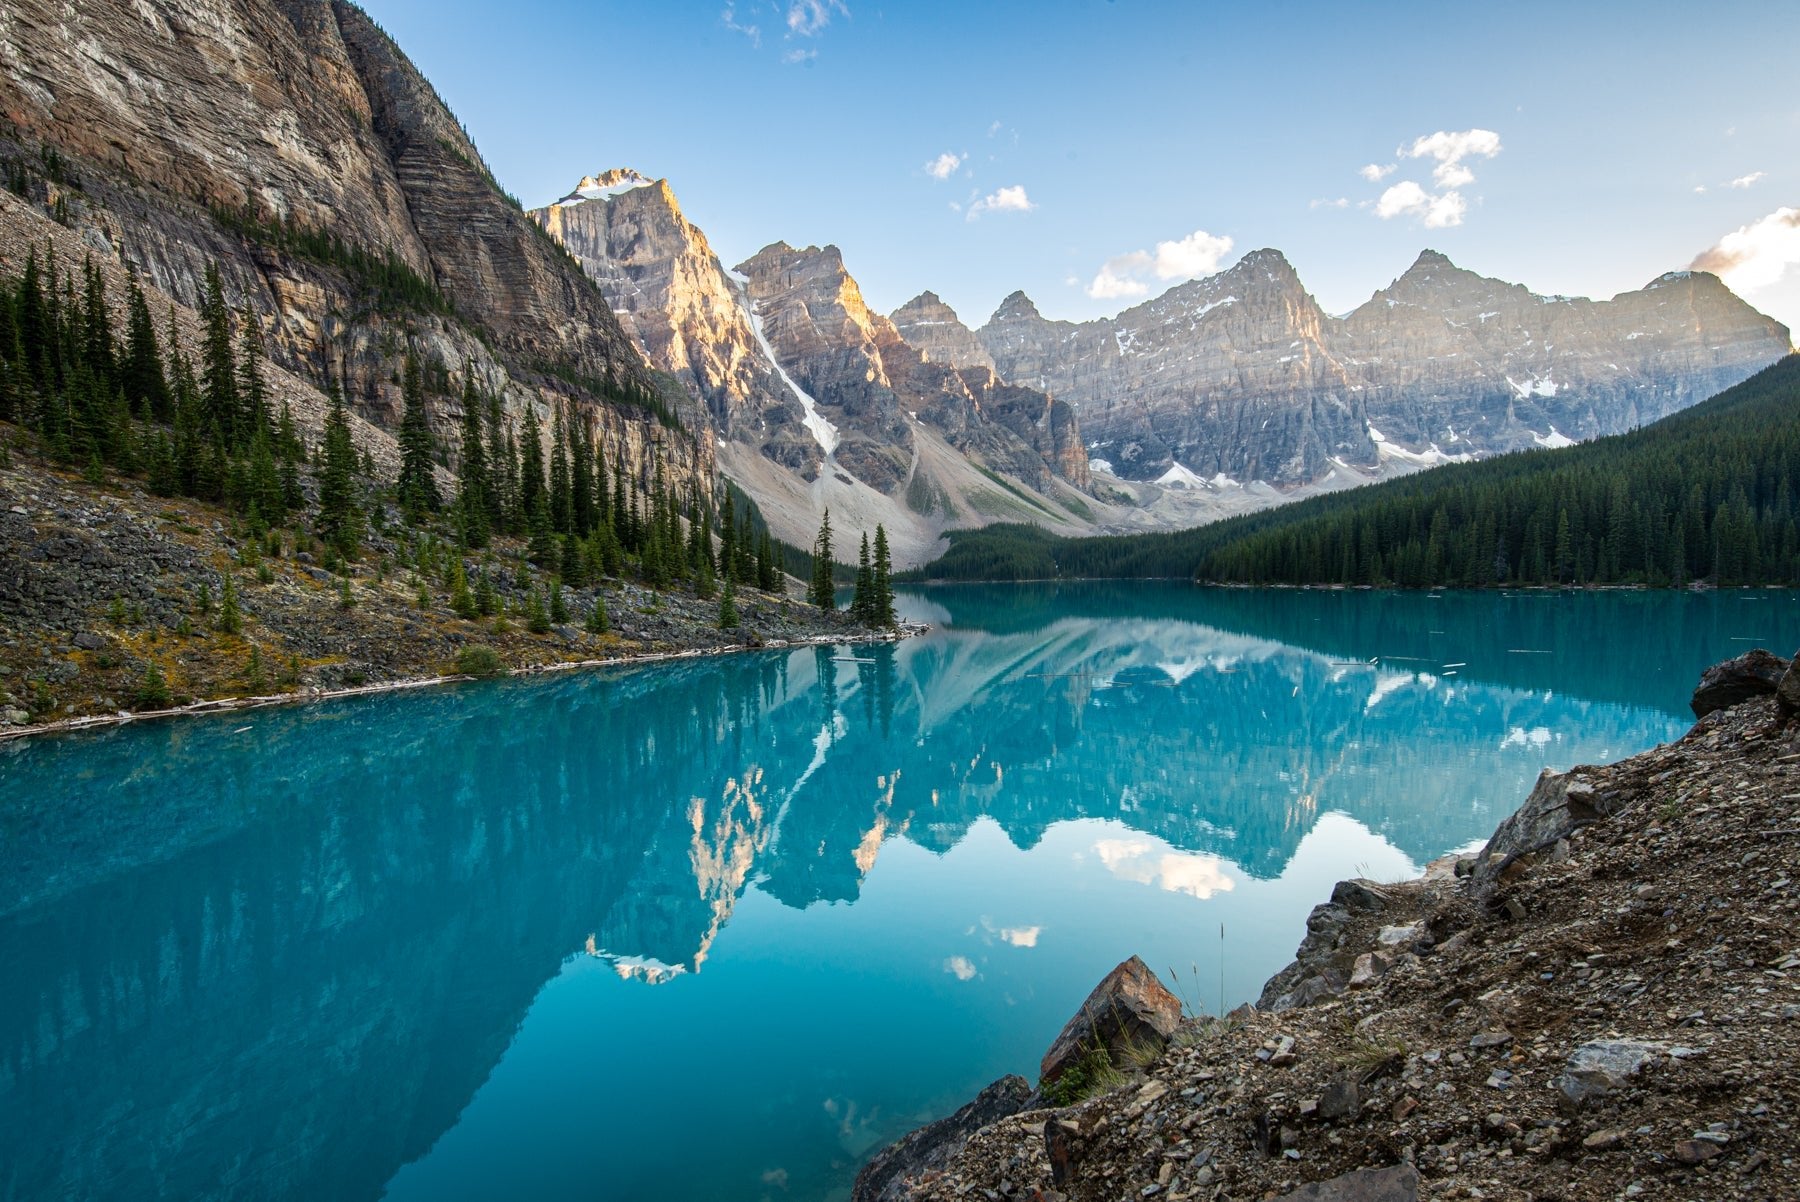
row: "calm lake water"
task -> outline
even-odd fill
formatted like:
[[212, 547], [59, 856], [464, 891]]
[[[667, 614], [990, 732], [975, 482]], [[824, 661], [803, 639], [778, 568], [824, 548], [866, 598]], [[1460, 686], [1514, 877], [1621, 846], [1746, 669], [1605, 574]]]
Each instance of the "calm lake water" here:
[[904, 601], [938, 629], [897, 647], [794, 650], [532, 681], [502, 682], [0, 745], [0, 1198], [835, 1199], [875, 1146], [951, 1109], [1004, 1071], [1025, 1074], [1094, 982], [1131, 952], [1173, 975], [1194, 1008], [1237, 1005], [1292, 956], [1309, 909], [1343, 876], [1404, 877], [1438, 854], [1484, 838], [1544, 768], [1611, 760], [1681, 735], [1700, 668], [1758, 644], [1789, 653], [1800, 643], [1800, 601], [1787, 593], [1532, 595], [1200, 591], [1171, 585], [935, 589]]

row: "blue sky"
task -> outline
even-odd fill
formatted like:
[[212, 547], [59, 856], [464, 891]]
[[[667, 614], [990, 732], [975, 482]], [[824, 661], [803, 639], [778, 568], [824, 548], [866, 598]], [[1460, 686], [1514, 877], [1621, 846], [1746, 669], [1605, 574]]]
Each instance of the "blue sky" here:
[[729, 267], [770, 242], [837, 244], [872, 305], [886, 312], [928, 287], [979, 326], [1008, 292], [1021, 287], [1053, 318], [1105, 315], [1264, 245], [1282, 249], [1329, 312], [1351, 309], [1431, 246], [1463, 266], [1547, 292], [1610, 297], [1708, 253], [1752, 304], [1800, 329], [1800, 89], [1791, 57], [1800, 40], [1800, 4], [1472, 4], [1158, 3], [1142, 0], [937, 4], [824, 0], [514, 1], [502, 7], [465, 0], [366, 0], [366, 6], [432, 80], [465, 124], [503, 185], [531, 206], [565, 195], [581, 175], [623, 165], [666, 179]]

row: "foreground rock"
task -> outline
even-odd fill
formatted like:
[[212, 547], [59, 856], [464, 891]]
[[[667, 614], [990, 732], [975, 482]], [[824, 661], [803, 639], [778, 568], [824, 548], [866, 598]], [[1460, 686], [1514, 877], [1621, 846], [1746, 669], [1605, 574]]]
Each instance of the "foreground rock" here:
[[1717, 710], [1731, 707], [1756, 697], [1776, 693], [1790, 666], [1790, 662], [1759, 647], [1743, 655], [1712, 666], [1703, 673], [1700, 683], [1692, 695], [1690, 706], [1697, 719]]
[[886, 1196], [898, 1199], [1256, 1199], [1282, 1196], [1323, 1201], [1416, 1199], [1786, 1198], [1800, 1195], [1800, 832], [1792, 799], [1800, 793], [1800, 731], [1772, 695], [1709, 713], [1682, 740], [1615, 764], [1546, 777], [1479, 856], [1436, 864], [1422, 879], [1398, 884], [1342, 883], [1311, 918], [1299, 960], [1271, 982], [1264, 1009], [1244, 1008], [1227, 1020], [1184, 1022], [1161, 1055], [1121, 1086], [1063, 1107], [1025, 1110], [979, 1130], [945, 1166]]
[[1161, 1050], [1182, 1019], [1182, 1006], [1141, 959], [1134, 955], [1106, 976], [1065, 1026], [1042, 1059], [1040, 1067], [1040, 1087], [1048, 1089], [1060, 1082], [1066, 1073], [1080, 1070], [1085, 1060], [1101, 1056], [1115, 1064], [1136, 1056], [1151, 1055]]
[[1022, 1110], [1033, 1094], [1030, 1084], [1021, 1077], [1009, 1074], [983, 1089], [976, 1098], [948, 1117], [918, 1129], [881, 1151], [859, 1173], [852, 1190], [852, 1202], [892, 1202], [907, 1196], [908, 1182], [941, 1170], [976, 1131]]

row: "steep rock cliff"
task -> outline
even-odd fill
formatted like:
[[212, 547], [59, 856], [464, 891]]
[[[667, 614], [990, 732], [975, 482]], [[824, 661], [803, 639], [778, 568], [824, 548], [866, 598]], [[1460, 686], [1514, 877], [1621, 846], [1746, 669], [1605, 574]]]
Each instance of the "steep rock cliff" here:
[[[0, 155], [21, 165], [39, 162], [43, 148], [55, 149], [65, 167], [27, 189], [106, 258], [122, 263], [182, 305], [196, 304], [206, 263], [219, 263], [228, 305], [254, 313], [274, 361], [317, 383], [338, 376], [357, 410], [380, 425], [398, 419], [398, 353], [410, 348], [433, 368], [428, 406], [442, 444], [451, 445], [464, 371], [503, 396], [509, 414], [573, 400], [591, 414], [616, 461], [645, 474], [659, 457], [675, 478], [711, 479], [711, 448], [640, 408], [602, 400], [605, 380], [654, 389], [653, 379], [594, 284], [502, 193], [464, 132], [426, 80], [361, 9], [335, 0], [192, 0], [157, 6], [106, 0], [77, 6], [22, 0], [0, 18]], [[418, 284], [410, 298], [387, 296], [369, 262], [398, 264]]]

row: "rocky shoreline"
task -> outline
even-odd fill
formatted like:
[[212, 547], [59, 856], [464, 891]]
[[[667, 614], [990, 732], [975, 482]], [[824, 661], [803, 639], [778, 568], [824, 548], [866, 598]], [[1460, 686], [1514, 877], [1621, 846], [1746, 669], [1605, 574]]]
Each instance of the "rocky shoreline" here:
[[1259, 1001], [1219, 1019], [1189, 1015], [1135, 957], [1104, 980], [1043, 1059], [1038, 1088], [1015, 1076], [997, 1082], [966, 1108], [880, 1152], [857, 1179], [854, 1202], [1296, 1198], [1319, 1202], [1395, 1202], [1417, 1199], [1785, 1198], [1800, 1191], [1800, 824], [1800, 673], [1779, 657], [1756, 651], [1708, 672], [1695, 696], [1696, 726], [1680, 740], [1613, 764], [1547, 774], [1479, 854], [1437, 861], [1416, 881], [1342, 881], [1310, 917], [1296, 961], [1269, 981]]

